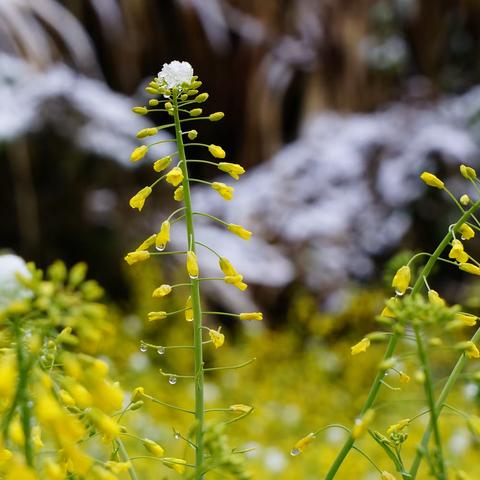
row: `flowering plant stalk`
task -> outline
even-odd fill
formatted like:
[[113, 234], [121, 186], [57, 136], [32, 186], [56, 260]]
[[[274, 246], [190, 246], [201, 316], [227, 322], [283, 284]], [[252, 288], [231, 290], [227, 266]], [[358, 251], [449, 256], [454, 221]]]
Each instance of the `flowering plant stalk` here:
[[[480, 263], [465, 251], [463, 241], [470, 240], [480, 228], [480, 223], [474, 214], [480, 207], [480, 200], [473, 202], [468, 195], [462, 195], [459, 201], [446, 187], [443, 181], [429, 172], [423, 172], [421, 178], [427, 185], [445, 191], [461, 212], [459, 219], [451, 226], [441, 242], [432, 254], [420, 253], [413, 256], [407, 264], [398, 269], [391, 283], [396, 295], [389, 300], [377, 320], [390, 328], [390, 332], [371, 332], [350, 349], [353, 356], [366, 351], [372, 342], [385, 340], [389, 338], [385, 353], [366, 399], [352, 428], [339, 425], [330, 425], [308, 435], [297, 442], [292, 451], [292, 455], [298, 455], [325, 429], [335, 427], [343, 428], [348, 434], [343, 446], [325, 476], [326, 480], [334, 479], [347, 456], [352, 449], [364, 456], [378, 471], [382, 480], [392, 480], [396, 478], [392, 473], [381, 469], [356, 444], [358, 439], [367, 432], [386, 453], [403, 480], [416, 479], [422, 459], [427, 459], [432, 476], [440, 480], [448, 480], [448, 472], [439, 425], [440, 413], [447, 406], [474, 424], [477, 417], [464, 413], [444, 403], [469, 359], [480, 357], [476, 344], [480, 337], [480, 329], [468, 340], [459, 342], [447, 348], [459, 351], [460, 355], [439, 395], [435, 398], [434, 377], [430, 363], [431, 351], [449, 340], [453, 332], [476, 324], [477, 316], [462, 311], [459, 305], [449, 307], [436, 291], [430, 288], [429, 279], [433, 267], [439, 262], [450, 264], [461, 270], [474, 275], [480, 275]], [[416, 354], [420, 367], [417, 373], [417, 379], [423, 386], [428, 410], [408, 419], [404, 419], [388, 428], [385, 435], [370, 428], [375, 416], [375, 400], [383, 386], [396, 390], [385, 381], [389, 371], [398, 374], [401, 382], [407, 383], [411, 377], [397, 368], [398, 359], [394, 356], [401, 340], [414, 341], [416, 348]], [[429, 414], [429, 422], [410, 468], [406, 466], [401, 454], [401, 446], [407, 439], [408, 424], [425, 414]], [[462, 165], [460, 169], [462, 175], [471, 182], [476, 192], [480, 194], [479, 182], [473, 168]], [[412, 272], [411, 268], [415, 261], [426, 256], [430, 258], [420, 270], [412, 287], [410, 287]], [[441, 256], [450, 245], [448, 259]], [[426, 299], [420, 294], [423, 289], [427, 291]], [[430, 447], [430, 438], [434, 441]]]
[[[220, 328], [213, 330], [204, 324], [204, 315], [227, 315], [246, 320], [262, 320], [262, 313], [256, 312], [235, 314], [231, 313], [203, 311], [200, 286], [203, 281], [223, 281], [241, 290], [247, 289], [242, 275], [238, 273], [229, 260], [196, 239], [195, 218], [200, 216], [218, 223], [243, 239], [249, 240], [251, 233], [240, 225], [227, 223], [209, 214], [195, 211], [192, 206], [191, 187], [192, 182], [208, 185], [226, 200], [233, 199], [234, 188], [222, 182], [213, 182], [191, 177], [189, 166], [195, 162], [214, 166], [237, 180], [245, 171], [239, 164], [201, 159], [190, 159], [185, 150], [191, 146], [204, 147], [215, 160], [223, 160], [227, 155], [219, 145], [194, 142], [199, 133], [195, 130], [183, 130], [192, 121], [207, 120], [213, 122], [221, 120], [225, 114], [217, 112], [204, 116], [202, 108], [197, 107], [208, 99], [208, 93], [199, 93], [202, 83], [193, 73], [192, 67], [186, 62], [174, 61], [165, 65], [157, 77], [151, 81], [146, 91], [158, 98], [149, 99], [148, 106], [133, 107], [133, 111], [141, 116], [151, 112], [165, 112], [173, 118], [173, 122], [161, 126], [144, 129], [136, 134], [139, 139], [155, 135], [161, 129], [174, 127], [175, 139], [138, 146], [131, 155], [132, 162], [140, 161], [157, 143], [170, 142], [175, 145], [175, 152], [153, 162], [153, 170], [159, 174], [171, 167], [166, 173], [161, 175], [150, 185], [141, 189], [130, 201], [131, 207], [141, 211], [156, 185], [163, 180], [174, 187], [174, 201], [183, 202], [183, 206], [173, 211], [161, 225], [157, 233], [152, 234], [133, 252], [128, 253], [125, 259], [130, 265], [157, 256], [171, 254], [185, 256], [188, 281], [175, 285], [160, 285], [153, 293], [153, 298], [163, 298], [175, 288], [185, 288], [189, 294], [184, 309], [172, 312], [158, 311], [148, 313], [148, 321], [159, 321], [171, 316], [183, 314], [186, 321], [193, 323], [193, 345], [153, 345], [142, 341], [141, 350], [155, 349], [161, 354], [173, 349], [193, 349], [194, 364], [192, 373], [184, 374], [160, 372], [174, 385], [178, 379], [188, 379], [194, 382], [195, 401], [194, 410], [171, 405], [147, 395], [142, 387], [137, 388], [136, 395], [180, 411], [193, 414], [195, 419], [193, 439], [181, 436], [194, 449], [194, 464], [189, 464], [184, 460], [178, 460], [192, 469], [192, 478], [202, 479], [207, 471], [220, 467], [240, 475], [236, 459], [223, 453], [222, 461], [216, 458], [217, 442], [212, 442], [212, 434], [216, 429], [206, 425], [205, 414], [211, 412], [236, 412], [240, 414], [234, 421], [251, 413], [252, 407], [240, 404], [224, 408], [205, 408], [204, 389], [204, 377], [207, 372], [240, 368], [251, 363], [254, 359], [236, 365], [221, 367], [205, 367], [203, 356], [204, 345], [210, 344], [217, 348], [223, 345], [225, 337]], [[223, 277], [201, 278], [197, 256], [199, 246], [217, 257]], [[185, 222], [187, 236], [184, 250], [169, 252], [166, 248], [170, 240], [170, 230], [176, 222]], [[209, 340], [204, 339], [204, 333], [208, 333]]]

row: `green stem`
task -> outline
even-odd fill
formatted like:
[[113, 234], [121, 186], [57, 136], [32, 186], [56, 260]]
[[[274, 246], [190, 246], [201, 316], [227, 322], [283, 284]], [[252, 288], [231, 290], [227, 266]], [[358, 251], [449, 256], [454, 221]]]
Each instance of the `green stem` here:
[[[123, 443], [118, 437], [116, 440], [119, 450], [120, 456], [122, 460], [126, 462], [130, 460], [130, 459]], [[135, 469], [133, 465], [131, 465], [128, 469], [129, 475], [131, 479], [132, 480], [138, 480], [138, 477], [136, 473]]]
[[[204, 479], [203, 470], [204, 451], [203, 444], [204, 416], [204, 370], [202, 336], [202, 316], [200, 294], [200, 282], [196, 279], [191, 279], [192, 284], [191, 289], [191, 293], [193, 316], [193, 333], [194, 355], [195, 383], [195, 404], [196, 436], [195, 443], [197, 447], [195, 451], [195, 480], [200, 480]], [[195, 240], [194, 233], [193, 214], [190, 191], [190, 184], [178, 108], [178, 95], [176, 92], [173, 97], [175, 131], [180, 164], [184, 177], [182, 184], [184, 195], [185, 214], [189, 249], [195, 252]]]
[[16, 345], [19, 376], [18, 385], [18, 399], [22, 428], [24, 436], [24, 452], [27, 465], [33, 467], [34, 461], [34, 455], [31, 431], [31, 414], [32, 410], [29, 404], [28, 383], [29, 369], [30, 369], [24, 348], [21, 328], [17, 319], [13, 323]]
[[[411, 294], [413, 295], [417, 294], [423, 285], [423, 277], [427, 278], [436, 262], [442, 253], [449, 244], [453, 234], [452, 232], [457, 230], [480, 206], [480, 201], [477, 201], [474, 205], [461, 216], [452, 229], [450, 229], [429, 259], [427, 263], [418, 277], [412, 289]], [[332, 480], [356, 441], [350, 434], [326, 475], [325, 480]], [[385, 372], [380, 370], [376, 376], [366, 400], [360, 412], [360, 416], [364, 414], [373, 404], [379, 391]], [[394, 354], [400, 335], [396, 333], [390, 338], [383, 360], [389, 359]], [[419, 464], [423, 455], [419, 450], [417, 454]], [[452, 372], [452, 376], [460, 361], [465, 360], [463, 355]], [[450, 382], [447, 380], [444, 390]], [[430, 433], [426, 439], [427, 445]], [[424, 434], [424, 439], [427, 434], [428, 430]]]

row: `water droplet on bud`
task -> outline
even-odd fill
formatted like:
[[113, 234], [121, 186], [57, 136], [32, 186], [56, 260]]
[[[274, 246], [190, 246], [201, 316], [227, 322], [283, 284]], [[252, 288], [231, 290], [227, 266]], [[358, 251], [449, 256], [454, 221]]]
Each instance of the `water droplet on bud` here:
[[197, 279], [198, 277], [198, 275], [189, 275], [189, 278], [192, 279]]
[[140, 351], [144, 353], [147, 352], [148, 348], [146, 344], [142, 343], [140, 345]]
[[399, 296], [403, 296], [405, 292], [399, 291], [400, 290], [395, 290], [396, 295]]
[[173, 375], [169, 377], [168, 382], [172, 385], [176, 384], [177, 382], [177, 377]]
[[166, 350], [165, 347], [161, 346], [159, 348], [158, 346], [157, 353], [160, 355], [164, 355]]
[[181, 438], [179, 433], [175, 433], [174, 438], [176, 439], [174, 440], [179, 440]]
[[293, 448], [290, 453], [292, 457], [293, 456], [297, 456], [302, 452], [297, 448]]
[[164, 251], [166, 247], [166, 245], [164, 244], [159, 244], [155, 246], [156, 250], [160, 251]]

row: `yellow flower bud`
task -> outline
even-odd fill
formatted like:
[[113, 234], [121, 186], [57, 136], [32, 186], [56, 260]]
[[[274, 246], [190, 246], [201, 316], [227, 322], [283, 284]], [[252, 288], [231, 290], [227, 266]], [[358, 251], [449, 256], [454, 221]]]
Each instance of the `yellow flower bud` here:
[[153, 167], [154, 171], [159, 172], [160, 172], [166, 169], [170, 164], [172, 159], [171, 156], [166, 156], [155, 161], [153, 165]]
[[465, 342], [460, 342], [455, 345], [455, 349], [463, 351], [468, 358], [480, 358], [480, 353], [476, 345], [471, 341], [463, 341]]
[[405, 293], [410, 283], [411, 275], [410, 268], [407, 266], [402, 266], [396, 273], [392, 281], [392, 286], [395, 290], [395, 293], [400, 296]]
[[195, 102], [199, 103], [203, 103], [209, 98], [209, 94], [205, 92], [198, 95], [197, 96], [194, 100]]
[[172, 185], [176, 187], [177, 186], [182, 182], [184, 177], [182, 171], [180, 167], [175, 167], [167, 173], [166, 177], [166, 181]]
[[386, 432], [389, 436], [393, 434], [401, 432], [404, 428], [408, 427], [409, 424], [411, 420], [410, 418], [406, 418], [399, 421], [399, 422], [388, 427], [387, 432]]
[[172, 288], [171, 286], [167, 284], [164, 284], [162, 285], [153, 291], [152, 297], [156, 298], [160, 298], [163, 297], [167, 295], [172, 292]]
[[224, 282], [228, 284], [234, 285], [239, 282], [242, 282], [243, 278], [243, 276], [239, 274], [235, 274], [237, 275], [227, 276], [224, 277]]
[[239, 179], [239, 175], [241, 175], [245, 173], [245, 169], [241, 166], [237, 164], [225, 162], [220, 162], [218, 165], [218, 169], [229, 174], [231, 177], [237, 180]]
[[191, 130], [187, 132], [187, 137], [188, 135], [189, 140], [193, 140], [197, 138], [198, 134], [199, 133], [195, 130]]
[[130, 252], [124, 257], [125, 261], [130, 265], [132, 265], [138, 262], [146, 261], [150, 257], [150, 253], [148, 251], [144, 251], [140, 250], [141, 251]]
[[185, 464], [186, 466], [186, 461], [182, 459], [174, 458], [168, 458], [166, 457], [162, 459], [162, 461], [166, 467], [173, 469], [176, 472], [180, 474], [184, 473], [186, 469]]
[[303, 452], [308, 445], [314, 441], [316, 437], [314, 433], [312, 432], [307, 435], [295, 443], [290, 453], [294, 456], [298, 455]]
[[136, 251], [147, 250], [152, 246], [155, 244], [156, 234], [153, 234], [150, 236], [141, 243], [136, 249]]
[[185, 319], [190, 322], [193, 321], [192, 299], [190, 295], [187, 299], [185, 307], [186, 308], [185, 313]]
[[212, 342], [215, 347], [216, 348], [217, 348], [221, 347], [224, 343], [225, 338], [224, 334], [220, 333], [220, 331], [214, 330], [209, 330], [209, 335]]
[[220, 257], [219, 260], [219, 266], [221, 270], [224, 274], [226, 276], [234, 276], [238, 273], [231, 263], [228, 259], [224, 257]]
[[151, 127], [153, 128], [146, 128], [141, 130], [137, 132], [136, 137], [139, 139], [144, 138], [149, 136], [153, 136], [157, 134], [159, 129]]
[[183, 201], [184, 199], [184, 191], [183, 186], [179, 186], [174, 192], [174, 200], [177, 201]]
[[160, 320], [167, 318], [167, 313], [164, 311], [158, 311], [156, 312], [149, 312], [147, 315], [148, 321], [150, 322]]
[[225, 184], [221, 182], [212, 182], [211, 187], [219, 193], [224, 199], [229, 201], [233, 199], [233, 194], [234, 190], [233, 187], [228, 186]]
[[464, 223], [459, 227], [459, 231], [461, 234], [462, 241], [463, 240], [468, 240], [474, 237], [475, 233], [474, 231], [468, 224]]
[[465, 206], [467, 206], [471, 203], [471, 199], [470, 198], [467, 194], [463, 194], [460, 198], [460, 203]]
[[461, 241], [456, 239], [455, 238], [452, 242], [452, 247], [449, 253], [449, 258], [452, 258], [456, 260], [461, 263], [465, 263], [469, 260], [469, 255], [464, 251], [464, 247]]
[[213, 157], [222, 159], [225, 158], [226, 154], [224, 150], [219, 146], [212, 144], [208, 146], [208, 149], [211, 154]]
[[212, 121], [217, 121], [221, 120], [224, 116], [224, 113], [222, 112], [216, 112], [214, 113], [209, 115], [209, 120]]
[[366, 337], [359, 342], [351, 347], [351, 355], [356, 355], [360, 353], [366, 352], [370, 345], [370, 339]]
[[144, 205], [146, 200], [148, 197], [152, 192], [152, 188], [148, 186], [142, 189], [138, 192], [131, 198], [129, 203], [131, 207], [131, 208], [135, 208], [141, 211]]
[[201, 115], [203, 110], [200, 108], [197, 108], [190, 110], [189, 114], [193, 117], [196, 117]]
[[461, 312], [460, 312], [455, 315], [455, 319], [463, 323], [463, 325], [468, 326], [475, 326], [478, 318], [477, 316], [472, 314]]
[[227, 229], [236, 235], [245, 240], [249, 240], [251, 238], [252, 232], [246, 230], [243, 226], [235, 224], [227, 224]]
[[428, 298], [430, 303], [434, 305], [437, 305], [442, 307], [446, 305], [446, 303], [444, 299], [440, 297], [438, 293], [434, 290], [429, 290], [428, 293]]
[[478, 266], [468, 263], [460, 263], [459, 267], [460, 269], [461, 270], [474, 275], [479, 275], [480, 277], [480, 269]]
[[157, 249], [161, 251], [164, 250], [167, 244], [170, 240], [170, 222], [167, 220], [162, 223], [159, 233], [156, 236], [155, 244]]
[[196, 254], [192, 251], [188, 251], [187, 254], [187, 262], [186, 260], [187, 271], [191, 279], [192, 278], [198, 278], [199, 272], [198, 262], [197, 259]]
[[188, 90], [187, 94], [190, 96], [193, 96], [198, 94], [198, 90], [193, 88], [193, 89]]
[[352, 429], [352, 438], [357, 439], [365, 433], [373, 420], [374, 419], [375, 413], [373, 409], [368, 409], [364, 414], [361, 419], [357, 419]]
[[147, 451], [157, 457], [163, 457], [164, 453], [164, 449], [157, 443], [149, 439], [146, 438], [142, 440], [142, 442]]
[[160, 103], [158, 99], [150, 99], [148, 102], [150, 106], [158, 106], [159, 104]]
[[260, 321], [263, 320], [263, 314], [260, 312], [251, 312], [247, 313], [240, 313], [239, 316], [240, 320], [247, 320], [251, 321], [252, 320], [256, 320]]
[[248, 405], [240, 404], [233, 404], [235, 405], [230, 405], [229, 409], [232, 411], [236, 412], [249, 413], [253, 410], [253, 407]]
[[434, 175], [428, 172], [423, 172], [420, 176], [421, 179], [429, 186], [441, 189], [445, 188], [444, 187], [444, 182]]
[[142, 387], [136, 387], [132, 393], [131, 401], [134, 402], [136, 402], [142, 399], [144, 395], [144, 388]]
[[463, 177], [470, 180], [474, 180], [477, 176], [475, 169], [472, 169], [474, 168], [462, 164], [460, 167], [460, 171]]
[[131, 162], [136, 162], [140, 160], [145, 156], [148, 151], [149, 146], [143, 145], [136, 148], [135, 148], [130, 157]]
[[136, 106], [137, 107], [133, 107], [132, 110], [133, 112], [139, 115], [145, 115], [148, 113], [148, 109], [146, 107]]
[[164, 104], [166, 110], [170, 110], [173, 109], [173, 106], [171, 102], [166, 102], [165, 105]]

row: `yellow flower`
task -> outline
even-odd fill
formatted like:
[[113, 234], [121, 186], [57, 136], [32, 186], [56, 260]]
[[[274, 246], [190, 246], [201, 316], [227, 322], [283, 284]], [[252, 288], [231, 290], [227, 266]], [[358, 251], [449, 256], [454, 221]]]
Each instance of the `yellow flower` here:
[[224, 150], [219, 146], [212, 144], [208, 146], [208, 149], [211, 154], [213, 157], [222, 159], [225, 158], [226, 154]]
[[66, 475], [65, 469], [57, 463], [50, 459], [45, 460], [43, 465], [44, 473], [46, 480], [64, 480]]
[[164, 311], [157, 311], [155, 312], [149, 312], [147, 315], [148, 321], [152, 322], [153, 321], [162, 320], [166, 318], [167, 318], [167, 313]]
[[473, 326], [476, 324], [478, 317], [474, 315], [467, 313], [460, 312], [455, 315], [455, 319], [461, 322], [466, 326]]
[[152, 296], [152, 297], [156, 298], [160, 298], [165, 296], [172, 292], [172, 288], [171, 286], [167, 284], [164, 284], [162, 285], [153, 291]]
[[291, 451], [292, 455], [297, 455], [303, 452], [308, 445], [314, 441], [316, 437], [314, 433], [312, 432], [307, 435], [295, 443]]
[[193, 316], [192, 301], [191, 297], [190, 295], [187, 299], [185, 307], [186, 308], [185, 313], [185, 319], [190, 322], [193, 321]]
[[364, 414], [361, 419], [357, 419], [352, 429], [352, 438], [357, 439], [361, 436], [367, 431], [369, 426], [373, 420], [376, 412], [372, 409], [368, 409]]
[[233, 196], [234, 188], [225, 184], [221, 182], [212, 182], [211, 187], [219, 193], [224, 199], [229, 201], [233, 199]]
[[446, 305], [446, 303], [444, 299], [440, 297], [438, 293], [434, 290], [429, 290], [428, 293], [428, 298], [430, 303], [434, 305], [437, 305], [442, 307]]
[[475, 344], [471, 341], [464, 341], [456, 344], [455, 347], [458, 350], [463, 351], [464, 354], [469, 358], [480, 358], [480, 353], [478, 349]]
[[183, 186], [179, 186], [174, 192], [174, 200], [179, 202], [184, 200], [184, 191]]
[[398, 433], [408, 426], [411, 420], [407, 418], [399, 421], [399, 422], [388, 427], [387, 431], [387, 435], [391, 435], [397, 433]]
[[131, 162], [136, 162], [140, 160], [145, 156], [148, 151], [148, 146], [143, 145], [136, 148], [135, 148], [130, 157]]
[[227, 229], [236, 235], [243, 239], [248, 240], [251, 238], [252, 234], [253, 233], [247, 230], [243, 227], [243, 226], [231, 223], [227, 225]]
[[462, 240], [468, 240], [474, 237], [475, 233], [474, 231], [468, 224], [464, 223], [459, 227], [459, 231], [461, 234]]
[[394, 288], [397, 295], [403, 295], [406, 291], [410, 283], [411, 275], [410, 268], [407, 266], [402, 266], [396, 273], [392, 281], [392, 287]]
[[216, 348], [217, 348], [221, 347], [224, 343], [225, 338], [224, 334], [220, 333], [220, 331], [214, 330], [209, 330], [209, 335], [211, 340], [215, 347]]
[[148, 197], [152, 192], [152, 188], [148, 186], [142, 189], [138, 192], [131, 198], [129, 203], [131, 207], [132, 208], [136, 208], [140, 211], [141, 211], [144, 205], [146, 200]]
[[231, 276], [225, 276], [224, 279], [225, 283], [233, 285], [242, 291], [246, 290], [249, 286], [241, 280], [243, 280], [243, 276], [239, 274]]
[[136, 251], [140, 251], [147, 250], [152, 246], [155, 244], [156, 234], [152, 234], [152, 235], [142, 242], [136, 249]]
[[465, 272], [480, 276], [480, 269], [478, 266], [468, 263], [460, 263], [459, 266], [460, 270], [465, 271]]
[[263, 320], [263, 314], [260, 312], [251, 312], [247, 313], [240, 313], [239, 316], [240, 320], [247, 320], [251, 321], [252, 320], [256, 320], [260, 321]]
[[230, 410], [235, 412], [250, 413], [253, 409], [253, 407], [248, 405], [240, 404], [234, 404], [229, 407]]
[[469, 205], [471, 203], [471, 199], [470, 198], [467, 194], [463, 194], [460, 198], [460, 203], [465, 206]]
[[170, 222], [167, 220], [162, 223], [159, 233], [156, 236], [155, 244], [157, 249], [160, 250], [164, 250], [167, 244], [170, 240]]
[[131, 400], [132, 402], [136, 402], [142, 399], [144, 395], [144, 388], [142, 387], [137, 387], [133, 390]]
[[365, 337], [359, 342], [351, 347], [351, 355], [356, 355], [360, 353], [366, 352], [370, 345], [370, 339]]
[[159, 172], [160, 172], [166, 169], [170, 164], [172, 159], [171, 156], [166, 156], [155, 161], [153, 165], [153, 167], [154, 171]]
[[67, 406], [73, 406], [75, 405], [75, 401], [71, 395], [65, 390], [64, 389], [60, 389], [58, 393], [58, 395], [63, 404]]
[[162, 459], [162, 460], [165, 466], [166, 466], [172, 469], [176, 472], [180, 474], [184, 473], [186, 469], [185, 464], [186, 466], [186, 461], [182, 459], [174, 458], [168, 458], [166, 457]]
[[166, 182], [176, 187], [177, 186], [182, 182], [184, 177], [182, 171], [180, 167], [175, 167], [169, 171], [166, 176]]
[[199, 270], [198, 263], [196, 255], [193, 251], [188, 251], [187, 254], [187, 259], [186, 263], [188, 275], [192, 278], [198, 278], [199, 274]]
[[90, 413], [90, 417], [93, 423], [100, 432], [103, 433], [105, 441], [109, 442], [116, 438], [120, 436], [121, 431], [121, 427], [119, 423], [111, 417], [98, 410], [92, 410]]
[[142, 440], [142, 442], [144, 446], [149, 453], [151, 453], [157, 457], [163, 457], [164, 453], [164, 449], [157, 443], [149, 439], [146, 438]]
[[464, 247], [461, 241], [456, 239], [455, 238], [452, 242], [452, 247], [449, 253], [449, 258], [452, 258], [456, 260], [461, 263], [465, 263], [467, 262], [469, 257], [468, 254], [464, 251]]
[[16, 385], [17, 377], [16, 358], [12, 355], [4, 355], [0, 364], [0, 397], [3, 399], [8, 399], [12, 397], [14, 393]]
[[409, 383], [410, 381], [410, 376], [405, 373], [400, 371], [399, 374], [400, 378], [400, 382], [405, 383]]
[[222, 112], [216, 112], [214, 113], [209, 115], [209, 120], [212, 121], [217, 121], [221, 120], [224, 116], [224, 113]]
[[383, 471], [382, 470], [380, 479], [383, 480], [396, 480], [396, 477], [387, 471]]
[[423, 172], [420, 176], [421, 179], [429, 186], [441, 189], [445, 188], [444, 187], [444, 182], [434, 175], [428, 172]]
[[139, 250], [141, 251], [130, 252], [124, 257], [125, 261], [130, 265], [132, 265], [138, 262], [146, 261], [150, 257], [150, 253], [147, 251]]
[[229, 174], [231, 177], [237, 180], [239, 179], [239, 175], [241, 175], [245, 173], [245, 169], [241, 166], [237, 164], [233, 163], [224, 162], [220, 162], [218, 165], [219, 170]]
[[474, 180], [477, 176], [475, 169], [472, 169], [474, 168], [462, 164], [460, 167], [460, 171], [462, 175], [464, 178]]

